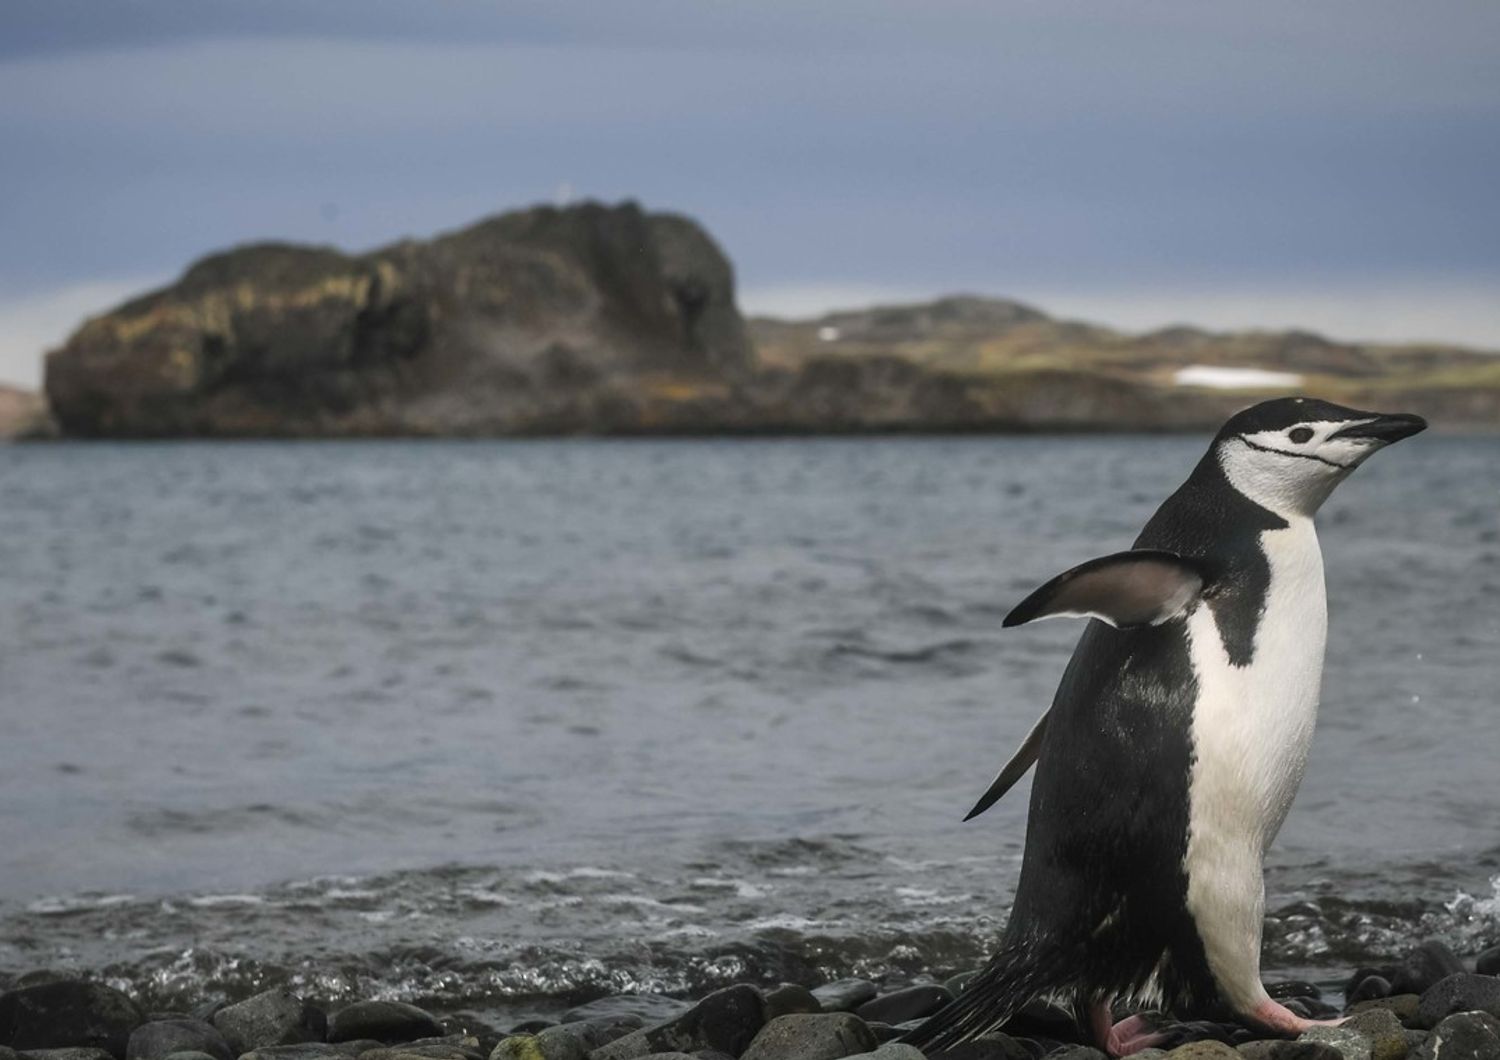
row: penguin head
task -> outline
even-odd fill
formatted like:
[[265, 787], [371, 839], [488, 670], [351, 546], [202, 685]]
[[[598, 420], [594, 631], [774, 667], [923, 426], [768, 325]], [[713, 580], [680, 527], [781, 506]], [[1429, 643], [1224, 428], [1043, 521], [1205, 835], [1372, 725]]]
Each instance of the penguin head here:
[[1296, 397], [1266, 401], [1246, 409], [1228, 420], [1215, 439], [1213, 450], [1232, 487], [1262, 506], [1281, 515], [1313, 515], [1335, 487], [1368, 457], [1385, 446], [1422, 431], [1427, 424], [1420, 416], [1359, 411], [1312, 398]]

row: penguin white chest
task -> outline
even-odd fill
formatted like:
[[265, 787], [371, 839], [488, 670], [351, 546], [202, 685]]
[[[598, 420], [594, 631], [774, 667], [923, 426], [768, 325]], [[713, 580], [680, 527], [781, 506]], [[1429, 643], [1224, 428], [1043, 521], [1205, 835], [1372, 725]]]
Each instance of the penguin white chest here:
[[1263, 908], [1262, 856], [1285, 818], [1301, 780], [1316, 719], [1326, 638], [1327, 613], [1321, 554], [1312, 520], [1303, 518], [1284, 529], [1264, 532], [1260, 540], [1269, 565], [1269, 585], [1256, 626], [1253, 655], [1246, 666], [1231, 663], [1210, 607], [1200, 606], [1188, 619], [1191, 662], [1198, 682], [1192, 727], [1194, 758], [1189, 779], [1189, 832], [1185, 867], [1188, 877], [1188, 901], [1216, 978], [1234, 1003], [1253, 1006], [1262, 994], [1258, 970]]
[[1221, 824], [1255, 831], [1263, 850], [1278, 832], [1300, 783], [1316, 719], [1326, 640], [1327, 613], [1321, 553], [1311, 519], [1300, 519], [1285, 529], [1264, 532], [1260, 537], [1270, 575], [1263, 609], [1256, 624], [1254, 652], [1247, 666], [1232, 665], [1210, 608], [1202, 607], [1190, 618], [1191, 656], [1200, 687], [1193, 722], [1195, 761], [1192, 777], [1192, 803]]

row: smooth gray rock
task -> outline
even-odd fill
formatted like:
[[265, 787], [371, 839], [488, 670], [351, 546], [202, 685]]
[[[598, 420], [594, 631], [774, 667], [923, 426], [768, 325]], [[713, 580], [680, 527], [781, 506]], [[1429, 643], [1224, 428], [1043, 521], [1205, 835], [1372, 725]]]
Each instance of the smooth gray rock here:
[[130, 1035], [126, 1052], [126, 1060], [163, 1060], [172, 1053], [189, 1051], [206, 1053], [221, 1060], [234, 1060], [237, 1055], [217, 1029], [204, 1021], [192, 1019], [172, 1019], [144, 1023]]
[[1244, 1060], [1342, 1060], [1342, 1054], [1334, 1047], [1325, 1043], [1309, 1041], [1259, 1040], [1238, 1045], [1237, 1051]]
[[1434, 939], [1423, 943], [1408, 954], [1391, 978], [1393, 992], [1422, 994], [1447, 976], [1467, 971], [1460, 959], [1444, 944]]
[[878, 995], [879, 991], [875, 984], [867, 980], [855, 978], [846, 978], [825, 984], [812, 990], [812, 994], [819, 1002], [825, 1012], [852, 1011]]
[[1352, 1015], [1372, 1009], [1384, 1009], [1392, 1012], [1405, 1027], [1412, 1028], [1417, 1015], [1420, 999], [1418, 995], [1410, 994], [1397, 994], [1352, 1005], [1349, 1010]]
[[955, 997], [946, 987], [936, 984], [915, 986], [879, 996], [859, 1006], [854, 1012], [863, 1020], [898, 1024], [932, 1015]]
[[386, 1044], [408, 1042], [423, 1038], [440, 1037], [443, 1032], [441, 1025], [432, 1015], [413, 1005], [394, 1001], [359, 1001], [339, 1010], [329, 1017], [327, 1039], [333, 1043], [362, 1039], [371, 1039]]
[[1342, 1028], [1357, 1032], [1371, 1042], [1372, 1060], [1402, 1060], [1408, 1051], [1405, 1029], [1394, 1013], [1388, 1009], [1372, 1008], [1351, 1016], [1341, 1024]]
[[1416, 1026], [1423, 1029], [1435, 1028], [1446, 1016], [1459, 1012], [1482, 1011], [1500, 1018], [1500, 978], [1464, 972], [1449, 976], [1436, 984], [1422, 994], [1415, 1021]]
[[1299, 1036], [1298, 1041], [1309, 1042], [1319, 1042], [1330, 1046], [1337, 1050], [1344, 1060], [1372, 1060], [1372, 1044], [1370, 1040], [1356, 1031], [1340, 1026], [1318, 1026], [1310, 1029]]
[[1108, 1060], [1106, 1054], [1093, 1046], [1083, 1045], [1071, 1045], [1047, 1054], [1049, 1060]]
[[1475, 963], [1475, 971], [1480, 974], [1495, 976], [1500, 976], [1500, 944], [1486, 950], [1479, 954]]
[[214, 1060], [212, 1054], [194, 1050], [169, 1053], [165, 1060]]
[[103, 1049], [83, 1047], [72, 1047], [55, 1049], [32, 1049], [26, 1051], [25, 1056], [34, 1060], [111, 1060], [111, 1054]]
[[1234, 1048], [1221, 1041], [1213, 1040], [1197, 1040], [1174, 1048], [1164, 1055], [1171, 1060], [1240, 1060], [1240, 1056]]
[[929, 1058], [939, 1058], [943, 1060], [1034, 1060], [1032, 1050], [1016, 1038], [999, 1032], [993, 1032], [959, 1044], [949, 1049], [929, 1054]]
[[681, 1015], [692, 1007], [692, 1003], [681, 999], [658, 994], [622, 994], [601, 998], [569, 1009], [558, 1022], [562, 1024], [605, 1018], [633, 1017], [639, 1020], [638, 1027], [668, 1021]]
[[660, 1052], [712, 1049], [739, 1056], [765, 1023], [765, 1001], [756, 989], [747, 985], [737, 985], [714, 992], [675, 1019], [660, 1025], [635, 1031], [592, 1051], [589, 1060], [629, 1060]]
[[875, 1038], [862, 1019], [846, 1011], [816, 1014], [793, 1014], [777, 1017], [766, 1024], [749, 1045], [740, 1060], [841, 1060], [845, 1057], [875, 1051], [877, 1044]]
[[1495, 1060], [1500, 1057], [1500, 1021], [1487, 1013], [1473, 1012], [1449, 1015], [1432, 1030], [1416, 1052], [1417, 1060]]
[[221, 1008], [211, 1017], [211, 1022], [223, 1035], [236, 1055], [263, 1047], [292, 1044], [322, 1043], [327, 1037], [327, 1017], [322, 1009], [283, 990], [269, 990], [235, 1004]]
[[73, 1047], [99, 1048], [117, 1057], [123, 1057], [131, 1034], [143, 1021], [142, 1013], [132, 1000], [118, 991], [100, 984], [68, 979], [53, 979], [0, 994], [0, 1044], [21, 1050]]
[[782, 1015], [802, 1013], [818, 1013], [823, 1011], [822, 1004], [810, 990], [798, 984], [783, 983], [765, 994], [767, 1009], [767, 1019], [773, 1019]]
[[850, 1055], [846, 1060], [925, 1060], [925, 1054], [915, 1047], [905, 1043], [893, 1042], [885, 1042], [877, 1047], [874, 1051]]
[[238, 1060], [342, 1060], [349, 1057], [354, 1057], [371, 1050], [383, 1047], [383, 1043], [368, 1039], [359, 1039], [341, 1043], [313, 1043], [266, 1047], [243, 1054]]
[[359, 1053], [360, 1060], [460, 1060], [485, 1060], [485, 1054], [476, 1039], [460, 1035], [452, 1035], [437, 1039], [427, 1039], [376, 1048]]

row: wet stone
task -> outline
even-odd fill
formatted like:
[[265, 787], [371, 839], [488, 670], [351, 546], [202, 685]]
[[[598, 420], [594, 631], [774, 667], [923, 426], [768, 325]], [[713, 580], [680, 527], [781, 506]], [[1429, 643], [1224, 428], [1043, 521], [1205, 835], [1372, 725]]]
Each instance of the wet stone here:
[[1047, 1054], [1049, 1060], [1108, 1060], [1105, 1053], [1095, 1047], [1087, 1045], [1071, 1045]]
[[921, 1021], [913, 1021], [911, 1028], [893, 1026], [887, 1023], [866, 1021], [868, 1027], [878, 1043], [886, 1043], [891, 1042], [905, 1034], [908, 1029], [914, 1029]]
[[203, 1052], [190, 1050], [171, 1053], [164, 1060], [214, 1060], [213, 1055]]
[[1421, 994], [1448, 976], [1466, 971], [1465, 967], [1449, 947], [1435, 939], [1423, 943], [1407, 955], [1391, 979], [1393, 992]]
[[334, 1013], [328, 1020], [328, 1041], [335, 1043], [361, 1039], [370, 1039], [386, 1044], [409, 1042], [417, 1039], [441, 1036], [443, 1030], [435, 1017], [415, 1006], [397, 1001], [360, 1001], [347, 1006]]
[[1495, 976], [1500, 976], [1500, 944], [1486, 950], [1479, 954], [1475, 963], [1475, 971], [1480, 974]]
[[111, 1060], [111, 1054], [102, 1049], [83, 1047], [47, 1049], [35, 1049], [27, 1050], [25, 1056], [34, 1060]]
[[1386, 979], [1378, 975], [1370, 975], [1360, 980], [1348, 994], [1347, 1000], [1350, 1007], [1362, 1001], [1387, 997], [1392, 993], [1391, 983]]
[[1500, 1056], [1500, 1020], [1486, 1013], [1471, 1012], [1450, 1015], [1437, 1025], [1416, 1052], [1416, 1060], [1494, 1060]]
[[283, 990], [269, 990], [218, 1010], [210, 1021], [222, 1034], [236, 1055], [266, 1046], [323, 1042], [327, 1034], [327, 1018], [322, 1009]]
[[1198, 1040], [1174, 1048], [1165, 1054], [1171, 1060], [1242, 1060], [1235, 1048], [1221, 1041], [1213, 1040]]
[[817, 1014], [794, 1014], [782, 1016], [768, 1022], [755, 1037], [740, 1060], [841, 1060], [845, 1057], [874, 1051], [877, 1045], [875, 1038], [861, 1018], [845, 1012]]
[[784, 983], [765, 994], [767, 1018], [772, 1019], [778, 1016], [799, 1013], [806, 1014], [819, 1013], [823, 1011], [822, 1005], [810, 990], [800, 985], [791, 983]]
[[915, 1047], [906, 1043], [888, 1042], [881, 1045], [871, 1052], [856, 1054], [847, 1060], [925, 1060], [925, 1054]]
[[738, 1057], [765, 1023], [765, 1002], [758, 991], [747, 985], [736, 985], [712, 993], [677, 1018], [661, 1025], [634, 1031], [591, 1052], [590, 1060], [629, 1060], [659, 1052], [713, 1049]]
[[88, 1047], [102, 1049], [117, 1057], [123, 1057], [131, 1032], [144, 1021], [141, 1012], [131, 1000], [120, 992], [99, 984], [67, 979], [56, 979], [25, 986], [0, 995], [0, 1043], [22, 1052], [35, 1048]]
[[383, 1047], [383, 1043], [368, 1039], [357, 1039], [346, 1042], [321, 1044], [313, 1043], [266, 1047], [244, 1054], [237, 1060], [342, 1060], [349, 1057], [354, 1057], [371, 1050]]
[[206, 1053], [220, 1060], [234, 1060], [236, 1055], [219, 1031], [209, 1023], [188, 1018], [164, 1020], [146, 1023], [137, 1028], [130, 1036], [126, 1052], [126, 1060], [163, 1060], [172, 1053], [189, 1051]]
[[1402, 1060], [1408, 1050], [1405, 1029], [1392, 1011], [1386, 1009], [1372, 1008], [1349, 1017], [1341, 1026], [1364, 1036], [1371, 1044], [1372, 1060]]
[[961, 993], [971, 980], [980, 973], [978, 968], [970, 971], [958, 973], [944, 981], [942, 985], [949, 989], [956, 996]]
[[1355, 1014], [1372, 1009], [1384, 1009], [1392, 1012], [1403, 1025], [1409, 1028], [1414, 1026], [1420, 1002], [1419, 996], [1412, 994], [1398, 994], [1379, 999], [1361, 1002], [1350, 1007], [1350, 1013]]
[[1421, 995], [1415, 1024], [1421, 1028], [1433, 1028], [1447, 1016], [1458, 1012], [1481, 1011], [1500, 1018], [1500, 978], [1464, 972], [1446, 977]]
[[735, 1058], [718, 1050], [707, 1049], [697, 1051], [690, 1055], [697, 1060], [735, 1060]]
[[1297, 1040], [1323, 1043], [1332, 1047], [1346, 1060], [1372, 1060], [1372, 1045], [1369, 1039], [1355, 1031], [1341, 1026], [1319, 1026], [1307, 1030]]
[[930, 1060], [1034, 1060], [1032, 1050], [1020, 1040], [1004, 1033], [991, 1033], [959, 1044], [949, 1049], [928, 1054]]
[[952, 1000], [954, 996], [946, 987], [939, 985], [919, 985], [879, 996], [859, 1006], [854, 1012], [862, 1019], [897, 1024], [930, 1016]]
[[559, 1024], [555, 1021], [541, 1018], [534, 1018], [523, 1022], [514, 1026], [509, 1032], [509, 1036], [525, 1036], [532, 1035]]
[[1242, 1060], [1342, 1060], [1342, 1054], [1334, 1047], [1325, 1043], [1309, 1041], [1259, 1040], [1238, 1045], [1237, 1051]]
[[485, 1060], [485, 1054], [479, 1047], [476, 1039], [459, 1036], [451, 1036], [445, 1039], [420, 1041], [376, 1048], [359, 1054], [362, 1060]]
[[871, 981], [854, 978], [847, 978], [828, 983], [810, 991], [826, 1012], [845, 1011], [853, 1011], [861, 1005], [875, 998], [879, 992], [878, 987]]

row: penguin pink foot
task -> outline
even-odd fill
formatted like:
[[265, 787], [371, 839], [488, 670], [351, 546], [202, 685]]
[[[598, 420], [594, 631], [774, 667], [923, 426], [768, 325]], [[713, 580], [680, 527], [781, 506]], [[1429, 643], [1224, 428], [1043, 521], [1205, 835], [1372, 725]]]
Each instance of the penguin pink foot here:
[[1344, 1019], [1322, 1020], [1312, 1020], [1299, 1016], [1278, 1002], [1268, 999], [1257, 1006], [1251, 1015], [1255, 1022], [1269, 1029], [1288, 1035], [1299, 1035], [1316, 1026], [1336, 1026], [1344, 1022]]
[[1114, 1023], [1109, 1004], [1101, 1002], [1093, 1006], [1090, 1014], [1094, 1034], [1102, 1049], [1111, 1057], [1119, 1058], [1156, 1046], [1166, 1040], [1166, 1035], [1151, 1028], [1145, 1019], [1138, 1015], [1133, 1015]]

